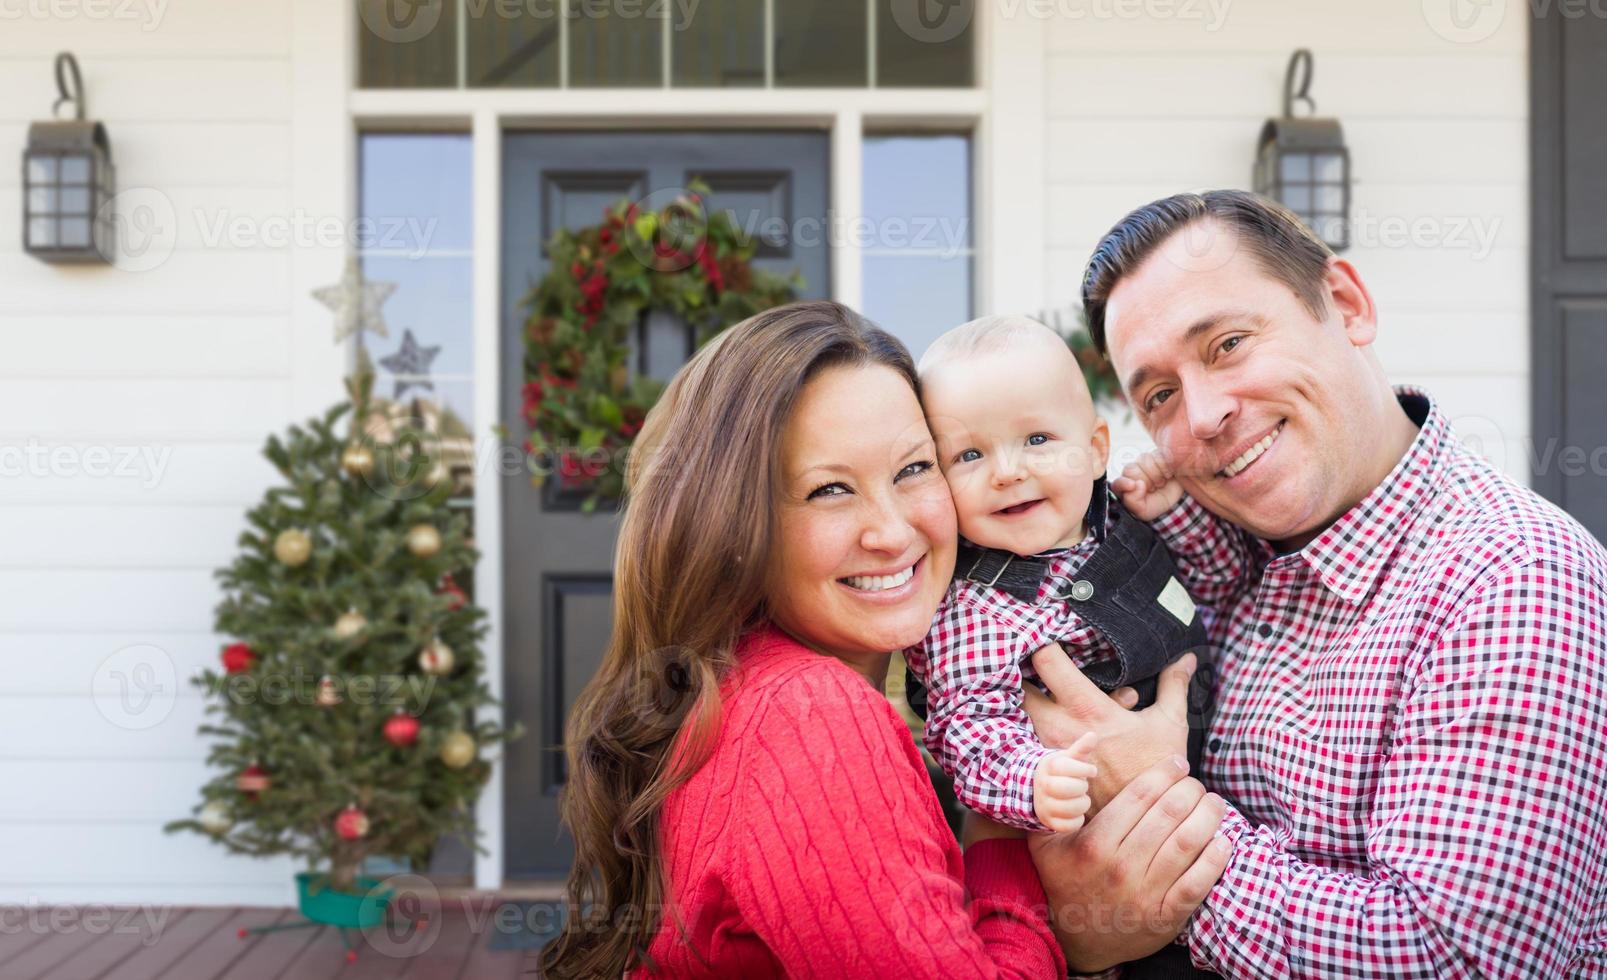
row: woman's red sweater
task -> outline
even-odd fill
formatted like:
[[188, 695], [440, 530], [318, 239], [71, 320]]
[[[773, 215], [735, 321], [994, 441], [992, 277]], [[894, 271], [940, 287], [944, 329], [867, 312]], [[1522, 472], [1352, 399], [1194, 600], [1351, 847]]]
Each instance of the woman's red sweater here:
[[671, 899], [649, 951], [658, 970], [636, 969], [633, 977], [739, 977], [902, 978], [1065, 977], [1064, 957], [1046, 922], [1045, 897], [1023, 839], [981, 841], [962, 854], [948, 827], [911, 734], [887, 700], [840, 660], [813, 652], [770, 625], [744, 635], [735, 666], [722, 686], [723, 720], [708, 761], [668, 798], [661, 817], [662, 843]]

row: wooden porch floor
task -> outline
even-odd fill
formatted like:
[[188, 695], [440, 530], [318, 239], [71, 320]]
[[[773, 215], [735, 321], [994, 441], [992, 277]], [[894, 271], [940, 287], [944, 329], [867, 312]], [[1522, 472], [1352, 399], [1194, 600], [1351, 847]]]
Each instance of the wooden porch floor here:
[[268, 908], [22, 908], [11, 906], [0, 910], [0, 976], [7, 980], [271, 980], [371, 980], [377, 978], [431, 980], [535, 980], [535, 958], [523, 949], [492, 950], [503, 902], [483, 897], [441, 903], [443, 907], [407, 940], [393, 943], [382, 937], [370, 944], [359, 931], [350, 932], [358, 956], [349, 962], [338, 931], [323, 926], [240, 936], [240, 930], [300, 920], [295, 910]]

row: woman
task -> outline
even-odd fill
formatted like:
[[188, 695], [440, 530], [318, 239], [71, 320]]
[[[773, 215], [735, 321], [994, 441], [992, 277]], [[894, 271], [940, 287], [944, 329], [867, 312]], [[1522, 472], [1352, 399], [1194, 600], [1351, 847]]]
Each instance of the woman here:
[[570, 774], [562, 809], [577, 846], [566, 929], [541, 954], [547, 977], [686, 976], [1063, 977], [1066, 962], [1045, 917], [1046, 897], [1020, 834], [979, 820], [968, 822], [964, 857], [948, 830], [910, 734], [881, 693], [890, 654], [924, 636], [953, 571], [956, 520], [917, 398], [914, 364], [900, 343], [836, 303], [810, 302], [772, 310], [740, 323], [706, 346], [678, 373], [647, 420], [632, 458], [615, 566], [613, 635], [603, 663], [571, 714], [567, 735]]

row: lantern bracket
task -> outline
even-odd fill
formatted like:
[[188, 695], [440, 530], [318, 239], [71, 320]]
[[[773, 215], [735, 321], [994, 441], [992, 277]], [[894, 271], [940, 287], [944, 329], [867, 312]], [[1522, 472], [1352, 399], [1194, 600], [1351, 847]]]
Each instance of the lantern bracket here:
[[52, 113], [58, 120], [61, 116], [61, 109], [64, 104], [71, 104], [74, 112], [74, 118], [79, 121], [84, 121], [86, 112], [81, 73], [75, 57], [70, 52], [63, 52], [57, 55], [55, 66], [55, 75], [60, 97], [53, 105]]
[[[1316, 115], [1316, 104], [1308, 94], [1313, 74], [1313, 59], [1311, 51], [1306, 48], [1299, 48], [1292, 54], [1287, 67], [1284, 85], [1283, 115], [1287, 118], [1294, 118], [1294, 102], [1298, 100], [1305, 103], [1309, 115]], [[1296, 91], [1295, 83], [1297, 70], [1301, 73], [1298, 91]]]

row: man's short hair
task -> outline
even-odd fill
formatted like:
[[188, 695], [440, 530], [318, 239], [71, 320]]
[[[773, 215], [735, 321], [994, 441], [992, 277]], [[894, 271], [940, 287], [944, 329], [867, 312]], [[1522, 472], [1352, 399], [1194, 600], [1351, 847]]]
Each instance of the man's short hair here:
[[1197, 222], [1211, 218], [1234, 231], [1240, 244], [1255, 258], [1267, 274], [1288, 286], [1315, 317], [1324, 317], [1327, 307], [1325, 283], [1328, 261], [1335, 253], [1292, 212], [1277, 202], [1249, 192], [1237, 190], [1214, 190], [1201, 193], [1180, 193], [1137, 208], [1116, 223], [1095, 248], [1085, 272], [1082, 295], [1089, 333], [1097, 351], [1108, 355], [1105, 328], [1106, 303], [1117, 284], [1178, 231]]

